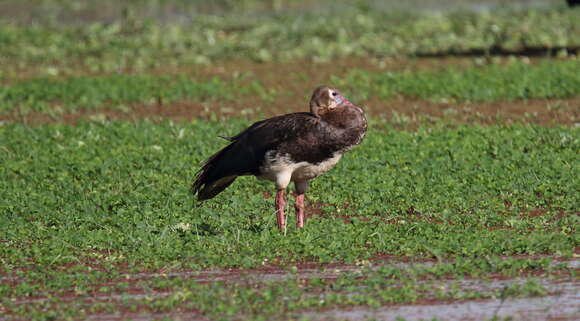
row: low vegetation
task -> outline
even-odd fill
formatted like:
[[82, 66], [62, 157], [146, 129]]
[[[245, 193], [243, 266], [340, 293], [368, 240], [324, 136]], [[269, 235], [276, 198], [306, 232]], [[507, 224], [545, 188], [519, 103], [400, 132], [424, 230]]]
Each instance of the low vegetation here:
[[521, 126], [495, 127], [423, 128], [416, 132], [393, 131], [377, 122], [362, 146], [346, 157], [337, 169], [314, 182], [309, 198], [314, 207], [322, 207], [320, 214], [312, 211], [307, 231], [289, 230], [286, 236], [275, 230], [270, 198], [263, 193], [273, 191], [271, 184], [243, 177], [229, 190], [214, 201], [197, 204], [188, 190], [198, 164], [223, 144], [217, 134], [232, 134], [240, 130], [246, 122], [230, 121], [226, 124], [199, 122], [184, 125], [141, 123], [82, 124], [77, 127], [57, 125], [30, 128], [19, 125], [0, 126], [3, 167], [0, 171], [1, 225], [12, 227], [0, 231], [0, 239], [9, 240], [0, 247], [4, 268], [17, 267], [31, 263], [45, 265], [73, 263], [79, 258], [90, 258], [96, 252], [111, 252], [123, 262], [161, 266], [175, 262], [189, 267], [256, 266], [266, 259], [290, 262], [308, 259], [317, 262], [353, 262], [383, 253], [411, 256], [444, 257], [478, 257], [484, 255], [542, 254], [571, 255], [577, 245], [577, 206], [580, 202], [577, 194], [580, 166], [577, 155], [580, 142], [578, 128]]
[[411, 13], [351, 4], [338, 10], [327, 8], [297, 14], [293, 11], [271, 15], [243, 15], [236, 11], [217, 15], [193, 15], [186, 22], [165, 24], [152, 20], [137, 19], [129, 15], [112, 23], [85, 23], [65, 25], [48, 22], [37, 24], [23, 24], [6, 20], [0, 23], [0, 56], [4, 62], [0, 77], [21, 77], [20, 73], [47, 75], [76, 74], [80, 72], [107, 73], [157, 69], [176, 69], [198, 64], [207, 64], [244, 57], [251, 60], [264, 62], [307, 58], [312, 61], [328, 61], [334, 57], [355, 56], [369, 57], [438, 55], [455, 54], [527, 53], [554, 56], [571, 54], [580, 47], [580, 11], [562, 8], [517, 10], [503, 9], [486, 12]]
[[[306, 320], [326, 310], [381, 309], [407, 304], [462, 303], [477, 299], [502, 302], [516, 298], [563, 296], [577, 290], [580, 204], [580, 129], [578, 125], [580, 12], [557, 5], [526, 9], [501, 8], [489, 11], [425, 11], [410, 13], [380, 6], [385, 1], [321, 1], [316, 8], [304, 0], [133, 1], [2, 0], [0, 6], [0, 320], [78, 320], [90, 318], [131, 319]], [[297, 231], [291, 214], [287, 231], [279, 233], [272, 208], [274, 185], [243, 176], [216, 198], [200, 204], [189, 191], [200, 163], [226, 143], [217, 135], [233, 135], [264, 115], [304, 109], [311, 89], [322, 82], [337, 87], [369, 113], [370, 128], [366, 139], [330, 172], [313, 181], [307, 199], [308, 228]], [[137, 121], [108, 121], [115, 112]], [[179, 121], [159, 120], [165, 115]]]
[[[240, 75], [225, 79], [216, 77], [208, 79], [201, 79], [182, 73], [174, 76], [165, 75], [157, 76], [149, 74], [84, 76], [64, 78], [45, 77], [19, 81], [0, 88], [0, 114], [26, 114], [30, 112], [70, 112], [75, 110], [109, 108], [123, 109], [128, 104], [138, 103], [156, 105], [178, 101], [192, 101], [201, 103], [209, 101], [240, 105], [249, 104], [258, 98], [262, 104], [270, 104], [286, 96], [295, 95], [290, 89], [278, 88], [269, 88], [259, 81]], [[580, 61], [545, 61], [532, 65], [516, 61], [504, 64], [493, 64], [480, 67], [471, 67], [464, 70], [452, 69], [429, 71], [376, 72], [360, 69], [351, 70], [342, 76], [329, 76], [328, 82], [352, 94], [353, 101], [363, 101], [370, 98], [390, 99], [397, 96], [434, 100], [483, 102], [507, 100], [565, 98], [579, 95], [580, 88]], [[303, 98], [305, 102], [309, 93], [305, 93]]]

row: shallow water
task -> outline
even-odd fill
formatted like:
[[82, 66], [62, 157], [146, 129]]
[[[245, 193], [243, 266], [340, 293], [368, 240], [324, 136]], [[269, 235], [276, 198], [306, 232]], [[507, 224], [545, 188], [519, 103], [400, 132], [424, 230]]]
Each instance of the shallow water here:
[[442, 320], [487, 320], [496, 317], [504, 318], [509, 317], [513, 320], [577, 320], [580, 315], [580, 297], [578, 293], [578, 283], [562, 285], [563, 286], [570, 287], [572, 291], [563, 293], [559, 295], [534, 298], [509, 299], [504, 301], [500, 299], [459, 302], [444, 304], [420, 305], [407, 305], [387, 306], [374, 309], [370, 308], [358, 308], [347, 310], [341, 310], [337, 309], [323, 312], [311, 312], [300, 315], [311, 320], [395, 320], [403, 317], [406, 321], [435, 319]]

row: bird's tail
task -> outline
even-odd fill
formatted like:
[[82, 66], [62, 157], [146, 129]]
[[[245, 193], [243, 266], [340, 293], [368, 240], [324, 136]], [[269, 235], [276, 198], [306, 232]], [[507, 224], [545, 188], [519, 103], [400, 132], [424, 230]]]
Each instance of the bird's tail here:
[[232, 146], [231, 144], [213, 155], [203, 163], [201, 169], [197, 174], [196, 179], [192, 186], [193, 193], [197, 195], [197, 199], [201, 201], [213, 198], [234, 182], [238, 175], [231, 171], [231, 160], [228, 156]]

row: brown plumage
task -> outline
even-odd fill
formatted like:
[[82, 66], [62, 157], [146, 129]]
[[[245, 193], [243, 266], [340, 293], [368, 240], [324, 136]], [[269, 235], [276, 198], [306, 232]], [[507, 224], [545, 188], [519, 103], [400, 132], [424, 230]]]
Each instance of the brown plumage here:
[[193, 190], [199, 200], [211, 199], [233, 183], [238, 176], [251, 175], [273, 181], [277, 184], [276, 204], [279, 229], [285, 229], [284, 202], [284, 191], [291, 181], [295, 183], [297, 195], [296, 200], [297, 225], [300, 229], [304, 224], [304, 194], [307, 190], [309, 181], [329, 170], [338, 162], [342, 154], [361, 142], [367, 130], [367, 123], [363, 111], [348, 101], [335, 89], [325, 86], [316, 88], [310, 101], [310, 112], [304, 112], [282, 115], [257, 122], [235, 136], [230, 137], [220, 136], [231, 143], [213, 155], [203, 163], [193, 185]]

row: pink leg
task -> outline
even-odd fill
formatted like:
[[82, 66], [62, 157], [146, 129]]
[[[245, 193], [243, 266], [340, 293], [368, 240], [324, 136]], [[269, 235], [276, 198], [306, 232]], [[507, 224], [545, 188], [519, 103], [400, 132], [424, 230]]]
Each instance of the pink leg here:
[[304, 197], [305, 197], [304, 193], [302, 193], [296, 195], [295, 202], [296, 218], [297, 220], [296, 225], [297, 223], [297, 228], [303, 228], [304, 226], [305, 221], [304, 206]]
[[285, 230], [286, 225], [285, 220], [285, 215], [284, 211], [285, 203], [284, 195], [285, 191], [283, 190], [278, 190], [276, 194], [275, 203], [276, 204], [277, 218], [278, 227], [281, 231]]

